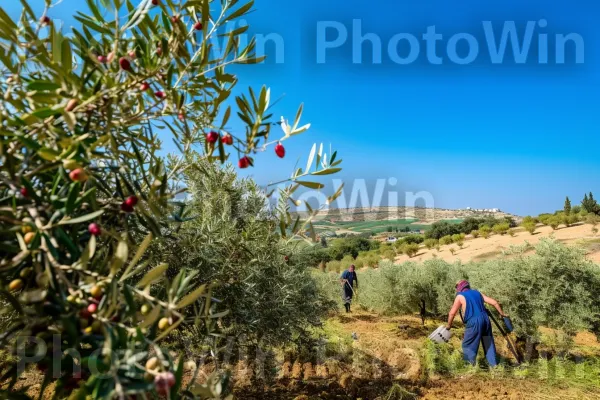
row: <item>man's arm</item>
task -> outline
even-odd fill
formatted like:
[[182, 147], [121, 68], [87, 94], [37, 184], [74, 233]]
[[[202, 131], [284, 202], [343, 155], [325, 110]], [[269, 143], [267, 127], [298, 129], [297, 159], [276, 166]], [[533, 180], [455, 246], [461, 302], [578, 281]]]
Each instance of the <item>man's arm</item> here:
[[502, 317], [506, 317], [508, 315], [504, 314], [504, 313], [500, 305], [495, 299], [488, 297], [483, 294], [482, 295], [484, 302], [494, 307]]
[[340, 284], [342, 284], [343, 285], [346, 281], [347, 283], [346, 274], [344, 271], [340, 277]]
[[358, 278], [356, 272], [354, 272], [354, 287], [357, 288], [358, 288]]
[[446, 329], [451, 329], [453, 321], [456, 315], [462, 306], [461, 301], [459, 296], [457, 296], [451, 309], [449, 313], [447, 325]]

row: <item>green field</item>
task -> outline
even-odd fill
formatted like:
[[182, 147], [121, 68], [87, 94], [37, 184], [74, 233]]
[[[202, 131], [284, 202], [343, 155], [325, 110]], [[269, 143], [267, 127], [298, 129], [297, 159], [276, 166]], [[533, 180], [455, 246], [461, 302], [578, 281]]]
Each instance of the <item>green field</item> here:
[[[398, 219], [396, 220], [389, 220], [353, 221], [342, 221], [332, 222], [328, 220], [320, 220], [314, 222], [315, 228], [317, 232], [332, 231], [339, 229], [343, 229], [359, 233], [363, 233], [370, 232], [375, 234], [387, 232], [390, 227], [394, 230], [390, 233], [395, 233], [396, 228], [401, 229], [409, 227], [412, 232], [429, 229], [431, 225], [418, 224], [416, 219]], [[463, 221], [455, 219], [446, 221], [450, 223], [459, 223]]]

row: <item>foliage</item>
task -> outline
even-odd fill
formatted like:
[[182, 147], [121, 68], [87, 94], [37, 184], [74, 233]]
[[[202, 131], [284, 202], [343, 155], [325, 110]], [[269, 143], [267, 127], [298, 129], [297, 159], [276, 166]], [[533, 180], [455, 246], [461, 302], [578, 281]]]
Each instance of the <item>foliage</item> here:
[[487, 225], [483, 225], [479, 230], [479, 235], [485, 239], [488, 239], [492, 232], [492, 228], [491, 227]]
[[425, 232], [425, 238], [441, 239], [442, 237], [459, 233], [461, 232], [459, 226], [455, 224], [452, 224], [446, 221], [437, 221], [431, 225], [431, 228]]
[[446, 312], [452, 304], [454, 297], [454, 283], [463, 276], [458, 268], [448, 268], [448, 264], [439, 260], [427, 260], [422, 265], [411, 262], [396, 265], [385, 261], [381, 263], [379, 269], [367, 271], [361, 274], [361, 295], [358, 300], [359, 304], [364, 308], [386, 314], [401, 314], [417, 312], [424, 318], [431, 315], [439, 315]]
[[534, 222], [523, 222], [521, 225], [524, 229], [532, 235], [534, 235], [537, 228], [536, 223]]
[[483, 225], [494, 226], [500, 224], [507, 224], [511, 227], [516, 227], [517, 225], [513, 217], [506, 216], [500, 219], [492, 216], [488, 216], [481, 218], [469, 217], [467, 218], [459, 224], [459, 231], [465, 234], [469, 234], [480, 229]]
[[469, 233], [475, 230], [478, 230], [481, 224], [482, 224], [482, 220], [478, 218], [473, 217], [469, 217], [465, 219], [459, 224], [459, 230], [464, 233]]
[[439, 244], [442, 245], [448, 245], [453, 243], [453, 241], [452, 236], [448, 235], [447, 236], [443, 236], [443, 237], [439, 239]]
[[558, 228], [561, 223], [561, 221], [558, 217], [554, 216], [551, 217], [546, 219], [545, 220], [547, 225], [551, 226], [552, 229], [555, 230]]
[[489, 261], [482, 264], [469, 266], [468, 271], [471, 283], [502, 303], [513, 320], [518, 336], [537, 336], [537, 326], [546, 326], [573, 335], [578, 331], [586, 329], [600, 335], [600, 301], [596, 293], [597, 288], [600, 283], [600, 269], [585, 258], [585, 251], [574, 247], [569, 247], [548, 239], [544, 239], [535, 247], [536, 253], [532, 256], [526, 256], [518, 248], [509, 258]]
[[267, 197], [254, 181], [247, 179], [238, 179], [235, 170], [231, 167], [219, 168], [205, 160], [196, 160], [186, 172], [184, 181], [191, 199], [186, 202], [186, 213], [197, 217], [181, 225], [176, 237], [162, 239], [156, 251], [168, 264], [197, 272], [196, 284], [207, 284], [211, 282], [227, 282], [214, 288], [213, 293], [229, 313], [221, 318], [223, 325], [227, 326], [227, 333], [234, 338], [242, 337], [250, 343], [259, 342], [268, 345], [287, 345], [298, 335], [302, 336], [308, 327], [316, 325], [330, 306], [319, 294], [310, 278], [309, 269], [331, 258], [319, 244], [298, 246], [302, 242], [294, 241], [287, 244], [281, 241], [276, 229], [278, 221], [265, 207]]
[[529, 248], [516, 248], [507, 253], [507, 257], [481, 262], [474, 262], [464, 265], [457, 263], [451, 264], [438, 259], [418, 263], [408, 262], [397, 265], [387, 262], [382, 262], [379, 269], [367, 271], [361, 274], [361, 295], [358, 302], [366, 309], [388, 314], [423, 313], [422, 307], [425, 301], [425, 315], [446, 315], [454, 298], [454, 285], [458, 279], [467, 278], [473, 287], [498, 300], [511, 317], [518, 337], [537, 337], [539, 326], [549, 327], [570, 336], [581, 330], [590, 330], [600, 336], [600, 299], [597, 295], [597, 288], [600, 284], [600, 268], [586, 259], [584, 250], [564, 245], [556, 241], [542, 239], [536, 247], [533, 255], [526, 254]]
[[589, 213], [593, 213], [599, 215], [600, 215], [600, 206], [594, 198], [592, 192], [590, 192], [588, 197], [588, 194], [585, 194], [584, 198], [581, 203], [582, 208], [588, 212]]
[[304, 267], [315, 267], [319, 266], [323, 262], [327, 263], [332, 260], [331, 256], [327, 248], [323, 248], [322, 244], [313, 244], [315, 245], [302, 246], [298, 250], [294, 252], [290, 258], [291, 262]]
[[497, 224], [492, 227], [492, 229], [495, 234], [504, 235], [509, 231], [510, 227], [509, 223], [503, 223], [501, 224]]
[[425, 247], [430, 250], [434, 248], [438, 245], [439, 241], [435, 239], [426, 239], [424, 242]]
[[531, 216], [527, 216], [525, 217], [524, 217], [521, 223], [521, 225], [525, 224], [529, 224], [533, 223], [537, 224], [539, 221], [538, 219]]
[[411, 258], [415, 256], [419, 251], [419, 245], [414, 243], [410, 244], [411, 243], [407, 243], [402, 246], [403, 253], [407, 255]]
[[564, 214], [568, 215], [566, 216], [570, 215], [572, 207], [571, 204], [571, 202], [568, 196], [567, 196], [565, 200], [564, 206], [563, 211], [564, 209]]
[[471, 234], [473, 238], [478, 238], [480, 234], [479, 230], [474, 230], [470, 232], [472, 233]]
[[452, 242], [455, 243], [459, 244], [462, 246], [463, 243], [464, 245], [464, 241], [466, 236], [464, 233], [458, 233], [460, 234], [456, 234], [452, 235]]
[[600, 216], [599, 216], [595, 214], [588, 214], [585, 221], [587, 224], [591, 224], [594, 227], [599, 224], [600, 224]]
[[[159, 344], [181, 325], [196, 330], [199, 337], [208, 337], [214, 356], [218, 351], [217, 322], [229, 312], [212, 302], [222, 276], [206, 285], [195, 286], [208, 278], [179, 268], [177, 261], [163, 246], [174, 243], [196, 240], [185, 226], [198, 215], [184, 215], [184, 206], [173, 199], [184, 191], [184, 176], [203, 162], [223, 163], [235, 156], [243, 169], [254, 164], [253, 154], [275, 144], [268, 141], [273, 125], [269, 90], [265, 88], [230, 98], [238, 79], [224, 68], [231, 64], [257, 64], [254, 39], [242, 46], [239, 39], [246, 26], [227, 33], [222, 54], [209, 54], [213, 38], [224, 33], [225, 24], [245, 16], [254, 4], [225, 0], [214, 8], [207, 2], [164, 1], [154, 8], [152, 0], [143, 0], [135, 7], [129, 2], [102, 0], [100, 9], [93, 0], [87, 2], [91, 15], [80, 13], [75, 18], [81, 23], [67, 36], [49, 19], [50, 0], [39, 15], [23, 0], [23, 13], [17, 22], [0, 11], [0, 64], [2, 101], [0, 105], [0, 239], [2, 248], [0, 278], [12, 293], [2, 289], [2, 313], [8, 316], [0, 341], [4, 349], [32, 352], [35, 342], [17, 349], [16, 337], [35, 336], [44, 340], [61, 331], [61, 343], [81, 354], [81, 359], [64, 351], [53, 364], [48, 353], [34, 361], [46, 373], [42, 391], [54, 379], [57, 399], [76, 389], [73, 398], [127, 397], [158, 391], [171, 399], [180, 398], [183, 356], [178, 364]], [[299, 186], [322, 187], [306, 178], [339, 172], [335, 151], [329, 157], [314, 145], [306, 170], [297, 170], [281, 193], [277, 209], [279, 233], [284, 238], [304, 237], [311, 228], [310, 218], [304, 223], [292, 221], [289, 211], [290, 197]], [[210, 387], [191, 386], [184, 397], [220, 397], [226, 382], [215, 376]], [[257, 271], [280, 270], [281, 282], [304, 276], [301, 270], [287, 268], [280, 259]], [[292, 126], [282, 119], [283, 141], [308, 129], [309, 125], [299, 126], [301, 107]], [[157, 130], [164, 130], [180, 154], [163, 158]], [[3, 389], [10, 392], [22, 369], [8, 369], [7, 377], [13, 378]], [[314, 296], [309, 284], [302, 282], [297, 296]], [[263, 285], [263, 298], [252, 297], [253, 306], [267, 299], [272, 287]], [[227, 127], [233, 124], [242, 128], [241, 138], [232, 136]], [[214, 243], [207, 258], [228, 250]], [[97, 367], [111, 379], [98, 379]], [[82, 366], [81, 374], [74, 374], [74, 366]], [[171, 266], [164, 262], [163, 256], [172, 258]], [[234, 317], [245, 310], [229, 310]], [[200, 153], [191, 158], [192, 148]], [[240, 120], [229, 121], [234, 113]], [[210, 242], [206, 229], [202, 234]]]
[[349, 236], [349, 237], [334, 239], [328, 248], [329, 253], [331, 258], [335, 260], [341, 260], [344, 256], [349, 255], [356, 258], [361, 251], [367, 251], [379, 248], [379, 242], [356, 236]]
[[424, 242], [425, 238], [421, 235], [415, 234], [411, 234], [413, 235], [408, 235], [404, 237], [400, 240], [402, 242], [400, 243], [415, 244], [420, 244]]
[[551, 218], [555, 217], [555, 215], [545, 213], [547, 214], [540, 214], [537, 218], [537, 220], [541, 223], [545, 225], [550, 225], [549, 222]]

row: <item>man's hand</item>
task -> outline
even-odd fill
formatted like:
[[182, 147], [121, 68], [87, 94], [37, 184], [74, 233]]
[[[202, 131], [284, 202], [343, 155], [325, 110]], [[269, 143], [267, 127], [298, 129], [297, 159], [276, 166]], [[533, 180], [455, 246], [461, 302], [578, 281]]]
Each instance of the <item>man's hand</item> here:
[[446, 328], [447, 330], [451, 330], [452, 329], [452, 325], [447, 325]]

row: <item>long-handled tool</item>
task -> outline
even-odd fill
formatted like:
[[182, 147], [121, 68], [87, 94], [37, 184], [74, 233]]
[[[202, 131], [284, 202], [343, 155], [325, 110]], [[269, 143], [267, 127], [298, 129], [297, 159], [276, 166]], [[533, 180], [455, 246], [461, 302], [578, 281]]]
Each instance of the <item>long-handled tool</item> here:
[[510, 339], [509, 335], [508, 334], [501, 326], [491, 312], [486, 308], [486, 311], [489, 316], [499, 330], [505, 338], [508, 344], [509, 349], [512, 353], [514, 356], [516, 360], [518, 365], [520, 365], [521, 361], [517, 351], [516, 350], [514, 345]]

